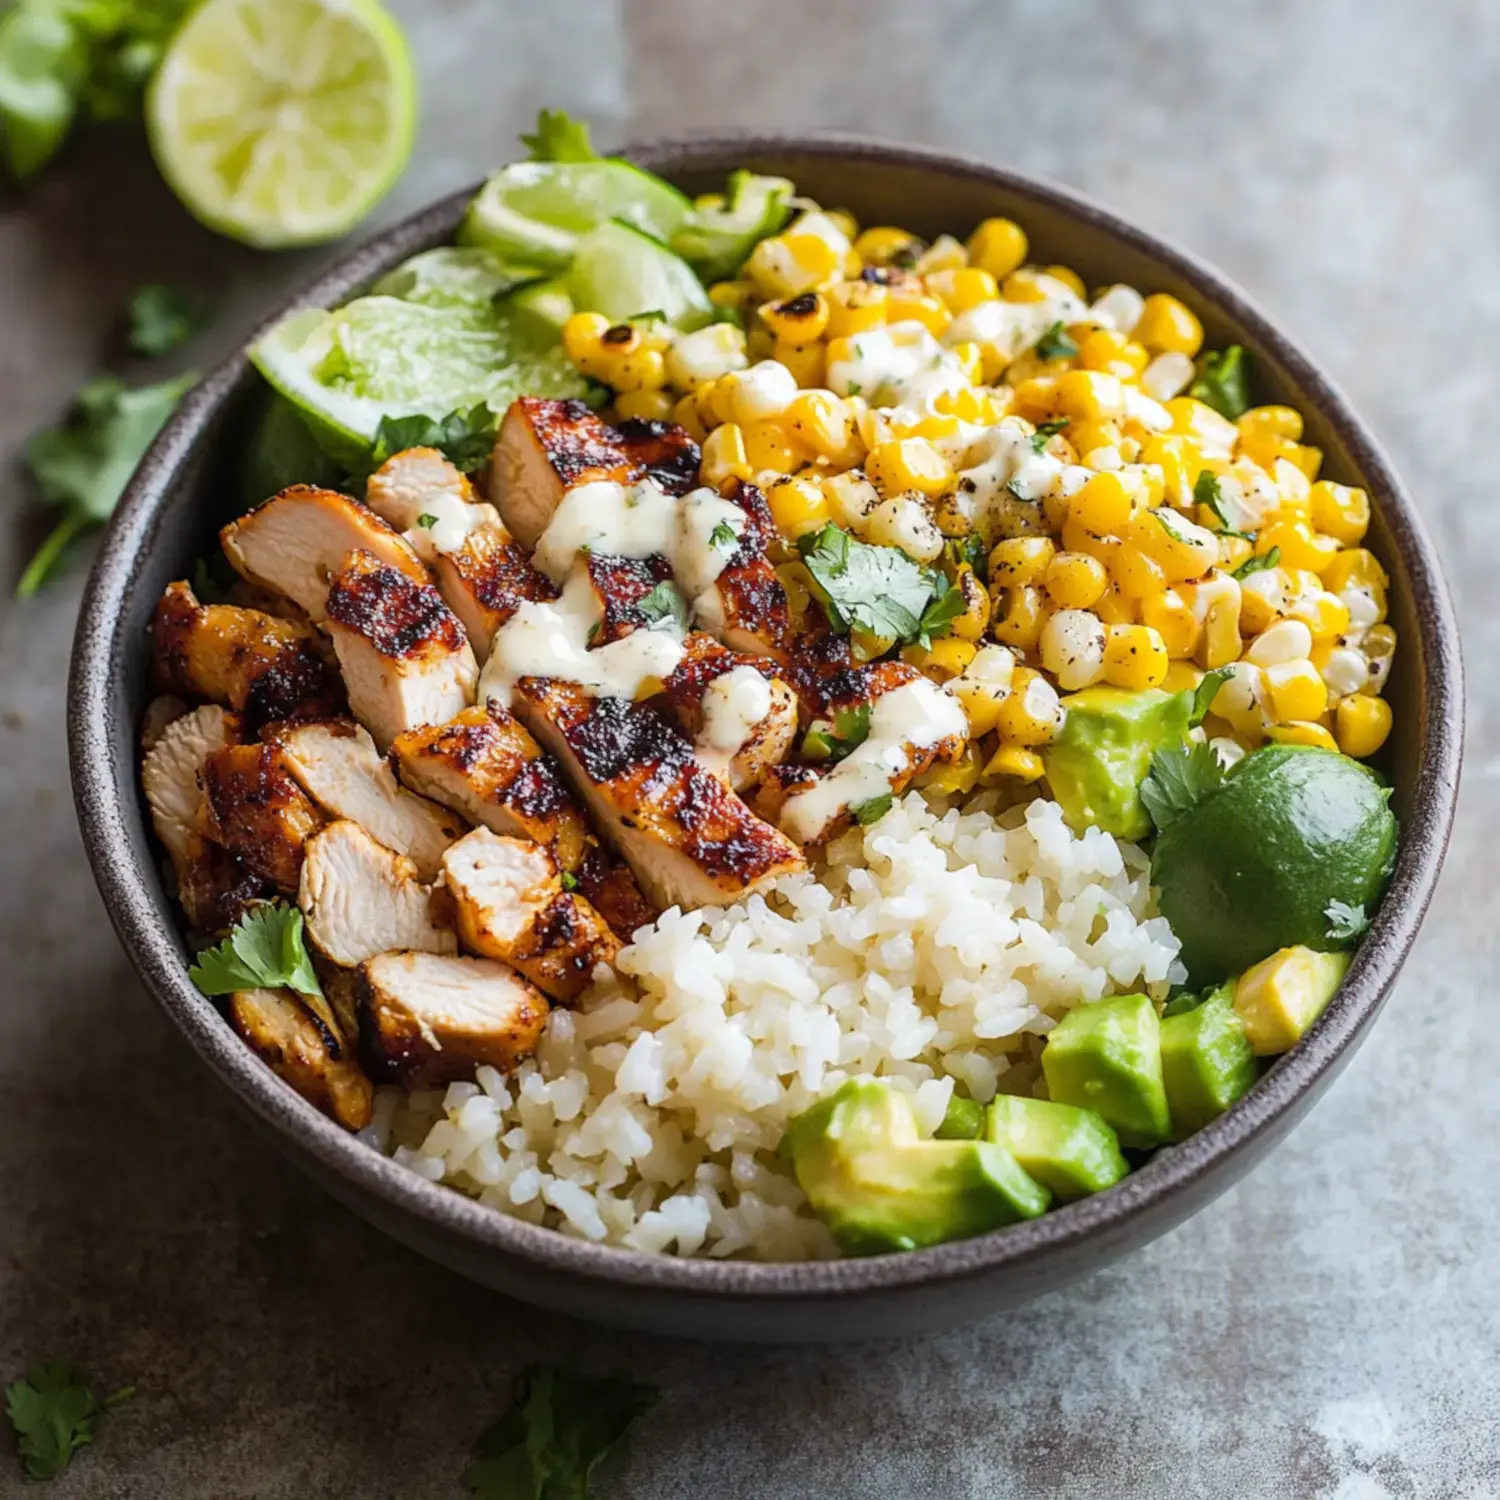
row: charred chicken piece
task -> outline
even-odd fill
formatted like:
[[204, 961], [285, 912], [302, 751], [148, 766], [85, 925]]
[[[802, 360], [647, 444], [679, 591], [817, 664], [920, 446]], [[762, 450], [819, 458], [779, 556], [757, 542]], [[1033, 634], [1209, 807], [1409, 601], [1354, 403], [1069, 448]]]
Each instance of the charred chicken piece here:
[[748, 523], [740, 534], [738, 550], [728, 559], [713, 585], [693, 602], [701, 624], [733, 650], [783, 659], [795, 645], [787, 594], [769, 558], [768, 547], [778, 536], [765, 497], [756, 486], [733, 479], [725, 490], [725, 497], [745, 513]]
[[475, 1068], [483, 1063], [508, 1072], [535, 1049], [549, 1011], [545, 997], [509, 967], [489, 960], [414, 952], [386, 952], [365, 962], [356, 972], [355, 983], [362, 1051], [367, 1067], [377, 1080], [397, 1083], [408, 1089], [435, 1086], [471, 1077]]
[[285, 893], [295, 895], [299, 885], [305, 843], [327, 820], [293, 777], [283, 753], [272, 744], [229, 745], [208, 755], [201, 775], [203, 794], [201, 826], [206, 836], [230, 852], [247, 871]]
[[646, 900], [628, 864], [612, 853], [596, 845], [590, 845], [576, 873], [579, 892], [593, 905], [621, 943], [628, 943], [639, 929], [654, 924], [662, 910]]

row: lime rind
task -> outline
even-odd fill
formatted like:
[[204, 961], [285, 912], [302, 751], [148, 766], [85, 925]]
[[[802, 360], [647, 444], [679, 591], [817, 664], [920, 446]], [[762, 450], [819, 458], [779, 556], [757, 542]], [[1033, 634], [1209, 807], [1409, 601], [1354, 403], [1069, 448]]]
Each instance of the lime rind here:
[[541, 274], [537, 267], [511, 262], [491, 251], [476, 247], [442, 246], [412, 257], [379, 279], [371, 289], [373, 294], [391, 296], [404, 301], [442, 308], [484, 306], [504, 294], [538, 279]]
[[624, 221], [612, 220], [580, 238], [568, 279], [574, 305], [581, 309], [599, 312], [614, 320], [625, 320], [649, 311], [659, 312], [673, 326], [688, 331], [709, 321], [714, 309], [693, 268], [657, 240]]

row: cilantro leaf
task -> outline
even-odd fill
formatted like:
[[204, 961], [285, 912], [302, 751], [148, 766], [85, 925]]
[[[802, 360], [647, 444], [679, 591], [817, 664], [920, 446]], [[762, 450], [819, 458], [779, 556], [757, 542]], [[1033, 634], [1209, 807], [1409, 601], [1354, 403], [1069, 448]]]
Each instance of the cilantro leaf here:
[[983, 535], [977, 532], [971, 532], [965, 536], [948, 540], [945, 544], [945, 555], [952, 568], [968, 565], [982, 581], [987, 573], [988, 550]]
[[574, 163], [601, 160], [591, 145], [588, 123], [574, 120], [564, 111], [541, 109], [533, 134], [521, 134], [520, 139], [529, 150], [531, 160]]
[[383, 416], [377, 428], [365, 471], [353, 477], [365, 479], [395, 454], [411, 448], [425, 447], [437, 449], [464, 474], [473, 474], [487, 463], [494, 446], [497, 415], [482, 401], [467, 411], [455, 410], [440, 419], [421, 414], [399, 417]]
[[851, 808], [852, 815], [859, 825], [867, 826], [876, 822], [888, 812], [893, 804], [893, 794], [888, 791], [867, 800]]
[[76, 1451], [92, 1442], [97, 1423], [108, 1410], [135, 1395], [134, 1387], [124, 1388], [101, 1402], [78, 1372], [65, 1362], [46, 1362], [31, 1367], [24, 1377], [5, 1387], [6, 1411], [16, 1435], [18, 1452], [28, 1478], [38, 1480], [53, 1479], [67, 1467]]
[[1229, 521], [1223, 509], [1222, 495], [1218, 478], [1211, 470], [1204, 470], [1199, 475], [1193, 490], [1195, 502], [1209, 509], [1222, 526], [1229, 527]]
[[1324, 908], [1324, 915], [1328, 920], [1327, 939], [1332, 942], [1350, 942], [1362, 935], [1371, 923], [1362, 904], [1353, 905], [1334, 899]]
[[1207, 743], [1191, 743], [1159, 750], [1153, 755], [1150, 770], [1140, 786], [1140, 798], [1158, 831], [1164, 830], [1204, 798], [1223, 784], [1225, 772], [1216, 752]]
[[1233, 674], [1232, 664], [1206, 672], [1193, 691], [1188, 720], [1190, 729], [1198, 727], [1210, 711], [1220, 688]]
[[676, 584], [670, 580], [664, 580], [658, 584], [632, 606], [644, 617], [648, 629], [669, 622], [686, 631], [690, 620], [688, 606]]
[[437, 524], [438, 517], [432, 513], [424, 512], [417, 517], [416, 522], [417, 527], [425, 530], [429, 530]]
[[802, 751], [804, 758], [836, 762], [843, 759], [868, 738], [870, 728], [871, 706], [867, 701], [852, 708], [837, 709], [830, 729], [811, 728], [804, 737]]
[[159, 356], [180, 347], [199, 331], [206, 321], [199, 303], [181, 290], [165, 283], [150, 283], [137, 288], [127, 305], [126, 314], [128, 344], [133, 352], [146, 356]]
[[724, 323], [737, 327], [743, 332], [747, 330], [747, 321], [745, 313], [742, 309], [730, 306], [714, 306], [709, 322], [717, 324]]
[[590, 1379], [552, 1367], [539, 1367], [526, 1371], [518, 1382], [513, 1407], [478, 1437], [474, 1458], [463, 1474], [464, 1485], [481, 1500], [589, 1500], [591, 1477], [598, 1463], [658, 1400], [657, 1389], [628, 1380]]
[[1035, 346], [1035, 352], [1040, 359], [1047, 360], [1073, 357], [1079, 352], [1077, 343], [1068, 335], [1062, 322], [1057, 320], [1045, 330]]
[[918, 644], [924, 649], [928, 648], [933, 637], [947, 634], [955, 620], [965, 612], [967, 601], [962, 589], [953, 584], [924, 610], [919, 622]]
[[579, 883], [577, 878], [572, 872], [564, 870], [559, 874], [559, 883], [564, 891], [571, 892], [577, 891]]
[[713, 527], [708, 539], [709, 545], [726, 558], [732, 557], [740, 548], [740, 536], [727, 521], [720, 521]]
[[1213, 993], [1213, 987], [1200, 991], [1182, 990], [1168, 998], [1161, 1012], [1161, 1019], [1166, 1019], [1172, 1016], [1191, 1012], [1205, 1003]]
[[1232, 571], [1231, 576], [1238, 580], [1249, 576], [1257, 572], [1275, 568], [1280, 562], [1280, 547], [1273, 545], [1265, 554], [1253, 555]]
[[200, 556], [194, 560], [192, 586], [194, 595], [201, 604], [219, 603], [226, 600], [239, 577], [229, 565], [221, 552], [215, 551], [206, 557]]
[[112, 376], [97, 377], [78, 390], [67, 422], [35, 433], [26, 446], [25, 461], [44, 503], [61, 508], [65, 514], [27, 566], [17, 586], [18, 597], [31, 597], [54, 575], [72, 542], [89, 528], [107, 521], [143, 454], [196, 376], [189, 374], [132, 390]]
[[1188, 395], [1204, 403], [1230, 420], [1237, 420], [1250, 406], [1248, 359], [1245, 349], [1238, 345], [1230, 345], [1221, 351], [1207, 355], [1200, 361], [1198, 378], [1191, 384]]
[[1051, 438], [1061, 432], [1070, 425], [1070, 419], [1064, 417], [1040, 423], [1029, 439], [1033, 452], [1040, 454], [1044, 452]]
[[818, 589], [829, 624], [842, 635], [857, 630], [909, 644], [952, 623], [948, 604], [929, 616], [932, 606], [950, 591], [943, 576], [914, 561], [899, 549], [864, 543], [830, 522], [817, 532], [803, 535], [796, 545]]
[[277, 903], [264, 905], [244, 914], [224, 942], [199, 954], [198, 961], [190, 968], [189, 977], [205, 995], [214, 996], [251, 988], [290, 988], [303, 995], [322, 998], [322, 991], [304, 941], [302, 913], [296, 908]]

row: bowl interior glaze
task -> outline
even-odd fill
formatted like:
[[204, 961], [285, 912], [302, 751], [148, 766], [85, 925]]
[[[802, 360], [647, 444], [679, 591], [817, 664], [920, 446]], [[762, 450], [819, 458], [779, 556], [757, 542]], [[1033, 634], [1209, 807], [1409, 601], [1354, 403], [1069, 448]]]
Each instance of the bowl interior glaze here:
[[[1369, 489], [1377, 510], [1370, 543], [1391, 574], [1391, 617], [1401, 640], [1389, 688], [1397, 726], [1383, 759], [1404, 833], [1393, 884], [1339, 995], [1308, 1035], [1231, 1111], [1182, 1145], [1165, 1150], [1116, 1188], [1012, 1229], [903, 1256], [792, 1265], [686, 1261], [594, 1246], [502, 1216], [378, 1157], [293, 1095], [231, 1033], [215, 1006], [189, 983], [175, 912], [161, 881], [138, 788], [135, 728], [148, 694], [146, 620], [163, 587], [213, 547], [215, 527], [242, 509], [242, 437], [264, 403], [264, 388], [240, 351], [193, 390], [146, 456], [104, 539], [81, 611], [70, 682], [69, 737], [74, 790], [86, 847], [113, 922], [149, 990], [192, 1046], [290, 1157], [353, 1208], [426, 1253], [512, 1295], [615, 1323], [697, 1335], [784, 1339], [869, 1336], [953, 1324], [1073, 1278], [1158, 1235], [1218, 1194], [1280, 1138], [1351, 1053], [1392, 985], [1431, 897], [1451, 825], [1462, 749], [1462, 676], [1456, 625], [1439, 566], [1417, 513], [1379, 447], [1325, 375], [1234, 287], [1196, 261], [1065, 191], [968, 158], [851, 138], [727, 137], [651, 142], [627, 153], [692, 193], [718, 188], [734, 166], [785, 174], [818, 201], [848, 208], [863, 222], [897, 222], [924, 234], [965, 233], [983, 217], [1003, 213], [1026, 226], [1035, 260], [1073, 265], [1091, 286], [1117, 281], [1181, 296], [1203, 319], [1210, 347], [1237, 340], [1252, 351], [1257, 399], [1283, 401], [1304, 412], [1308, 441], [1325, 450], [1324, 475]], [[450, 197], [352, 252], [279, 310], [341, 301], [411, 254], [450, 238], [469, 193]]]

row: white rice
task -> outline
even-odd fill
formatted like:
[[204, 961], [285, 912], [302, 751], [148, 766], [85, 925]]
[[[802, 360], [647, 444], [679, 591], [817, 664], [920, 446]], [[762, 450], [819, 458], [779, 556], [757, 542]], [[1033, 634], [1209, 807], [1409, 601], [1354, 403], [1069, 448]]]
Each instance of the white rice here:
[[382, 1089], [366, 1139], [410, 1167], [503, 1212], [580, 1237], [652, 1252], [781, 1260], [831, 1256], [833, 1244], [774, 1153], [788, 1120], [850, 1077], [873, 1074], [909, 1094], [924, 1129], [936, 1129], [957, 1083], [983, 1103], [998, 1091], [1032, 1092], [1041, 1037], [1072, 1005], [1182, 979], [1177, 939], [1151, 908], [1146, 855], [1096, 829], [1075, 837], [1056, 803], [1040, 799], [995, 815], [991, 795], [939, 814], [913, 792], [870, 828], [853, 830], [828, 848], [826, 867], [729, 910], [668, 911], [621, 953], [618, 976], [603, 968], [576, 1010], [554, 1010], [536, 1055], [509, 1078], [482, 1067], [474, 1081], [409, 1096]]

